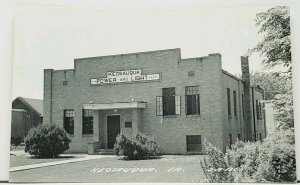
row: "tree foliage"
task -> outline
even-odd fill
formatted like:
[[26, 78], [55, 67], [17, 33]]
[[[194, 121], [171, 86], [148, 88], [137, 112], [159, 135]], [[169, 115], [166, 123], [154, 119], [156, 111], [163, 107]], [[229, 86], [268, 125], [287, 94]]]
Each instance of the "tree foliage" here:
[[287, 129], [294, 128], [294, 119], [293, 100], [292, 91], [288, 91], [290, 92], [283, 94], [279, 94], [275, 96], [273, 101], [272, 102], [274, 103], [276, 112], [275, 117], [275, 118], [278, 122], [278, 127], [285, 130]]
[[270, 73], [256, 73], [252, 75], [253, 80], [252, 81], [253, 85], [260, 85], [265, 92], [265, 100], [271, 100], [275, 104], [276, 118], [281, 128], [286, 129], [294, 127], [293, 108], [292, 84], [291, 80], [292, 74], [291, 47], [290, 34], [290, 12], [288, 7], [284, 6], [278, 6], [268, 10], [265, 12], [258, 13], [255, 20], [256, 24], [259, 28], [259, 33], [263, 35], [263, 39], [252, 50], [252, 52], [260, 52], [261, 55], [264, 56], [263, 65], [270, 68], [283, 65], [287, 70], [282, 72]]
[[287, 68], [287, 73], [291, 76], [292, 65], [291, 60], [291, 52], [290, 29], [290, 12], [288, 7], [284, 6], [278, 6], [268, 10], [265, 12], [258, 13], [255, 20], [256, 24], [259, 28], [259, 34], [263, 34], [263, 39], [258, 43], [254, 49], [252, 49], [252, 52], [258, 52], [265, 57], [263, 64], [267, 67], [272, 67], [282, 65]]
[[276, 95], [281, 94], [285, 94], [291, 91], [292, 89], [292, 81], [291, 79], [284, 76], [277, 75], [277, 73], [257, 72], [253, 72], [250, 74], [251, 78], [251, 85], [254, 86], [260, 86], [264, 91], [265, 100], [273, 100]]

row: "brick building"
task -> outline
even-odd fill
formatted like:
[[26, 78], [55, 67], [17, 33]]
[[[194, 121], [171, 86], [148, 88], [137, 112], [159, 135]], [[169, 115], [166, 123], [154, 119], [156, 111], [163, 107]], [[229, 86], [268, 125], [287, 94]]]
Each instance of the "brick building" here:
[[12, 111], [11, 132], [11, 143], [14, 144], [18, 144], [23, 141], [24, 138], [27, 134], [30, 129], [40, 124], [42, 124], [43, 118], [43, 101], [44, 100], [21, 97], [17, 97], [12, 103]]
[[242, 80], [222, 70], [221, 54], [212, 54], [202, 57], [182, 59], [180, 49], [164, 50], [74, 59], [74, 69], [58, 70], [44, 69], [44, 122], [60, 125], [71, 135], [72, 139], [68, 152], [96, 152], [102, 149], [109, 149], [113, 148], [116, 136], [120, 131], [129, 132], [136, 130], [155, 136], [162, 152], [166, 154], [182, 154], [198, 152], [203, 152], [203, 142], [205, 138], [212, 143], [224, 150], [238, 138], [245, 140], [253, 140], [266, 138], [265, 126], [261, 110], [260, 102], [263, 98], [263, 93], [260, 89], [250, 86], [248, 58], [242, 56]]

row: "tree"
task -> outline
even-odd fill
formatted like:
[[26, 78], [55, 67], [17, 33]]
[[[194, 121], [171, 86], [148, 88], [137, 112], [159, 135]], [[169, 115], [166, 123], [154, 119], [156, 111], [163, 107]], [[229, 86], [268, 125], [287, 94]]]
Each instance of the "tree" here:
[[276, 66], [285, 66], [286, 71], [277, 72], [275, 76], [270, 75], [272, 74], [260, 75], [255, 75], [259, 78], [253, 80], [254, 83], [262, 83], [268, 99], [274, 99], [272, 101], [275, 105], [275, 109], [277, 113], [276, 118], [279, 123], [279, 127], [283, 129], [294, 128], [293, 109], [292, 82], [291, 83], [292, 71], [291, 51], [290, 30], [290, 15], [289, 8], [285, 6], [278, 6], [268, 10], [265, 12], [258, 13], [255, 20], [256, 22], [256, 26], [259, 26], [259, 34], [263, 34], [263, 39], [250, 52], [259, 52], [264, 58], [262, 64], [267, 67], [272, 68]]
[[292, 128], [294, 128], [294, 117], [292, 91], [288, 91], [290, 92], [283, 94], [279, 94], [275, 96], [273, 102], [275, 106], [275, 109], [277, 113], [275, 116], [276, 120], [278, 121], [278, 125], [279, 129], [282, 129], [286, 130]]
[[267, 67], [271, 67], [271, 68], [275, 66], [282, 65], [287, 69], [286, 73], [291, 77], [292, 68], [291, 57], [291, 52], [290, 29], [290, 15], [289, 8], [285, 6], [278, 6], [268, 10], [265, 12], [258, 13], [255, 20], [256, 22], [256, 26], [260, 26], [259, 34], [263, 34], [263, 39], [256, 45], [257, 46], [250, 51], [252, 52], [258, 52], [265, 57], [262, 63]]
[[264, 99], [267, 100], [273, 100], [276, 95], [281, 94], [285, 94], [291, 91], [292, 89], [292, 81], [291, 79], [284, 76], [280, 76], [276, 74], [278, 73], [257, 72], [253, 72], [250, 74], [251, 78], [251, 85], [254, 86], [260, 86], [264, 91]]

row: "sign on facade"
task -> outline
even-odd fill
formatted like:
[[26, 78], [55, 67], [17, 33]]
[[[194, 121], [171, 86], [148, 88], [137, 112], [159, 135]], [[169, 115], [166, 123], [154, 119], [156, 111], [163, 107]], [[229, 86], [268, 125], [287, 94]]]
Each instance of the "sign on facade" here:
[[97, 85], [112, 84], [117, 83], [132, 82], [151, 81], [160, 80], [160, 74], [154, 74], [142, 75], [141, 70], [125, 70], [123, 71], [117, 71], [107, 72], [107, 77], [103, 78], [92, 78], [90, 83], [92, 84], [90, 85]]

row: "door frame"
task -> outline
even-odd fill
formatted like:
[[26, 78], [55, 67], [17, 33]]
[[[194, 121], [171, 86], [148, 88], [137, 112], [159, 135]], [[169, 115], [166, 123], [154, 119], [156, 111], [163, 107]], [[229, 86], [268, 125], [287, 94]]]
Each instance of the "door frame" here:
[[121, 114], [107, 114], [106, 117], [106, 148], [108, 148], [108, 117], [111, 116], [119, 116], [120, 118], [120, 123], [119, 121], [120, 129], [120, 133], [121, 131], [121, 126], [122, 120], [121, 122], [122, 118], [121, 120]]

